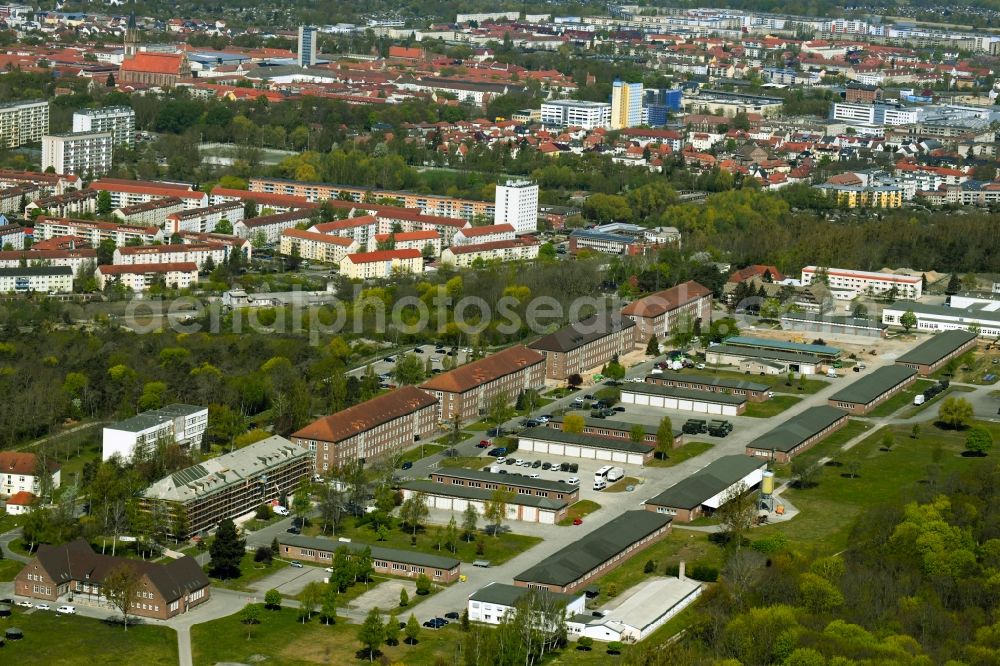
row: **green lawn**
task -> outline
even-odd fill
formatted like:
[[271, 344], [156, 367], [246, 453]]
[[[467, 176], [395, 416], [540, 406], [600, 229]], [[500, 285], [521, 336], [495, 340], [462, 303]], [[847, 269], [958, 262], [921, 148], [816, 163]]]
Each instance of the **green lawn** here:
[[[238, 579], [222, 580], [211, 577], [212, 584], [221, 587], [237, 590], [246, 590], [259, 580], [283, 568], [288, 566], [288, 562], [276, 559], [269, 565], [254, 562], [254, 552], [245, 553], [241, 562], [241, 575]], [[209, 567], [206, 565], [206, 572]]]
[[915, 406], [901, 412], [898, 416], [900, 418], [910, 418], [932, 407], [936, 411], [941, 401], [950, 394], [955, 393], [973, 392], [976, 389], [966, 386], [951, 385], [931, 400], [925, 402], [921, 405]]
[[[874, 432], [858, 445], [836, 457], [841, 466], [823, 466], [817, 486], [806, 489], [788, 489], [782, 494], [802, 512], [786, 523], [770, 525], [753, 531], [754, 537], [764, 536], [775, 531], [781, 532], [792, 542], [826, 552], [837, 552], [846, 547], [853, 522], [865, 508], [881, 503], [913, 498], [920, 487], [940, 483], [953, 472], [975, 466], [996, 465], [996, 456], [981, 458], [962, 458], [966, 433], [944, 430], [929, 426], [924, 427], [920, 437], [912, 440], [909, 425], [891, 426], [897, 445], [890, 451], [882, 451], [882, 429]], [[1000, 438], [1000, 424], [980, 422], [982, 426], [990, 430], [995, 440]], [[849, 478], [852, 460], [859, 465], [857, 478]], [[934, 465], [940, 465], [936, 476], [929, 476], [929, 469]], [[939, 461], [935, 463], [935, 450], [939, 446]]]
[[892, 415], [896, 412], [908, 405], [912, 405], [915, 396], [921, 394], [936, 382], [923, 379], [919, 379], [904, 390], [898, 393], [877, 407], [867, 415], [871, 417], [883, 417]]
[[493, 458], [483, 457], [467, 457], [459, 456], [451, 458], [445, 458], [440, 461], [440, 466], [447, 468], [458, 468], [481, 469], [493, 461]]
[[1000, 362], [994, 365], [994, 360], [1000, 361], [1000, 349], [995, 349], [988, 351], [976, 349], [961, 356], [959, 361], [955, 363], [953, 368], [949, 368], [948, 365], [934, 373], [932, 377], [936, 379], [947, 378], [955, 382], [979, 385], [993, 385], [999, 380], [986, 381], [984, 376], [993, 375], [1000, 378]]
[[421, 459], [435, 454], [445, 450], [446, 446], [435, 444], [426, 444], [422, 446], [417, 446], [405, 452], [399, 461], [400, 464], [407, 462], [415, 462]]
[[482, 420], [465, 426], [464, 427], [469, 430], [475, 432], [484, 432], [495, 427], [495, 423], [486, 420]]
[[[452, 434], [450, 433], [434, 440], [434, 445], [438, 445], [444, 448], [450, 446], [453, 440]], [[464, 441], [472, 437], [474, 433], [466, 431], [461, 431], [460, 433], [459, 442]]]
[[0, 581], [13, 581], [15, 577], [21, 570], [24, 566], [24, 564], [18, 561], [7, 559], [0, 560]]
[[574, 518], [582, 518], [602, 508], [598, 503], [590, 500], [582, 500], [577, 502], [569, 507], [567, 517], [558, 523], [560, 526], [567, 526], [572, 525]]
[[627, 476], [608, 486], [603, 492], [610, 493], [614, 493], [625, 492], [629, 485], [635, 487], [640, 484], [640, 480], [634, 477]]
[[668, 458], [663, 460], [655, 458], [645, 465], [652, 467], [671, 467], [691, 458], [699, 455], [712, 448], [713, 444], [709, 442], [695, 441], [691, 441], [686, 443], [679, 447], [670, 451]]
[[177, 640], [175, 631], [165, 626], [143, 625], [130, 626], [126, 631], [122, 626], [109, 624], [82, 616], [68, 616], [49, 611], [25, 611], [15, 607], [12, 616], [0, 622], [0, 627], [18, 627], [24, 631], [24, 640], [8, 641], [2, 649], [2, 662], [9, 664], [43, 664], [47, 666], [85, 664], [133, 664], [175, 666], [178, 662]]
[[[845, 443], [869, 430], [874, 426], [869, 422], [850, 419], [847, 425], [796, 457], [808, 462], [814, 462], [824, 457], [835, 457]], [[791, 474], [791, 464], [775, 465], [774, 469], [777, 476], [788, 478]]]
[[[385, 541], [379, 542], [376, 534], [369, 523], [358, 523], [355, 518], [349, 517], [339, 526], [336, 534], [337, 538], [349, 538], [357, 542], [404, 550], [412, 550], [431, 554], [450, 555], [446, 549], [438, 550], [435, 536], [439, 526], [427, 526], [417, 531], [416, 547], [411, 545], [411, 531], [404, 531], [398, 527], [390, 530]], [[513, 532], [505, 532], [495, 537], [479, 532], [476, 541], [468, 542], [460, 539], [455, 557], [465, 562], [471, 562], [477, 559], [487, 559], [498, 565], [540, 542], [540, 538], [513, 533], [517, 528], [517, 523], [510, 524]], [[319, 533], [319, 525], [310, 525], [303, 532], [307, 535], [316, 537]], [[483, 553], [477, 553], [477, 542], [482, 543]], [[483, 529], [485, 522], [480, 518], [479, 529]], [[456, 521], [461, 523], [461, 516], [456, 514]]]
[[743, 415], [748, 417], [761, 418], [771, 418], [790, 408], [802, 400], [802, 398], [792, 395], [776, 395], [776, 396], [763, 402], [748, 402], [746, 410]]

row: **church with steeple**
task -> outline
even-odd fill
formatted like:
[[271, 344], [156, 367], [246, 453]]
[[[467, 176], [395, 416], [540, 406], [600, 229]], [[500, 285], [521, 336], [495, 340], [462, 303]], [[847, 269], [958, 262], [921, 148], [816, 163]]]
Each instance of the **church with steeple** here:
[[124, 38], [124, 58], [120, 67], [117, 84], [123, 87], [142, 88], [157, 87], [161, 88], [172, 87], [180, 80], [191, 76], [190, 66], [184, 53], [165, 53], [154, 51], [139, 51], [139, 33], [134, 8], [130, 12]]

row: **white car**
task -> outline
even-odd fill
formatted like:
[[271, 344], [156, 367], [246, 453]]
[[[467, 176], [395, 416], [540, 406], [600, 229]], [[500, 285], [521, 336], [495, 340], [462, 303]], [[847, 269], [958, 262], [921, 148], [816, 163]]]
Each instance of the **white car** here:
[[25, 600], [26, 601], [19, 601], [15, 604], [18, 606], [26, 608], [31, 608], [33, 607], [33, 603], [29, 601]]
[[535, 479], [540, 477], [540, 474], [536, 472], [532, 473], [529, 473], [527, 476], [528, 478]]
[[501, 464], [505, 464], [506, 462], [506, 457], [502, 456], [500, 456], [495, 460], [495, 464], [499, 465]]
[[696, 369], [702, 370], [706, 367], [704, 363], [697, 363], [695, 367], [696, 367]]
[[518, 466], [522, 466], [524, 464], [524, 460], [520, 458], [516, 458], [514, 464]]
[[533, 462], [526, 460], [521, 463], [522, 468], [523, 467], [531, 467]]
[[323, 570], [327, 573], [333, 573], [334, 571], [333, 567], [328, 567]]
[[577, 477], [572, 477], [567, 480], [568, 485], [579, 485], [581, 480]]
[[43, 602], [36, 605], [35, 608], [38, 610], [50, 610], [50, 608], [49, 604]]
[[289, 516], [289, 510], [285, 507], [279, 505], [272, 508], [273, 513], [280, 516]]
[[551, 420], [550, 417], [546, 416], [540, 416], [535, 419], [540, 423], [547, 423]]
[[64, 614], [76, 614], [76, 610], [74, 606], [70, 605], [64, 605], [57, 607], [56, 612]]

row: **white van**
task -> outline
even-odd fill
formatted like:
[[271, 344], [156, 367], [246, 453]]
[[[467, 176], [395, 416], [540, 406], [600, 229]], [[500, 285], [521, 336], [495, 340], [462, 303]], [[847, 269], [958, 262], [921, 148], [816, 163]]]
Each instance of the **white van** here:
[[277, 505], [271, 508], [276, 515], [285, 516], [289, 516], [289, 511], [285, 506]]
[[925, 396], [922, 394], [918, 394], [914, 397], [913, 404], [916, 405], [921, 405], [925, 403]]
[[839, 376], [836, 371], [836, 370], [831, 368], [827, 370], [826, 375], [829, 378], [836, 378]]

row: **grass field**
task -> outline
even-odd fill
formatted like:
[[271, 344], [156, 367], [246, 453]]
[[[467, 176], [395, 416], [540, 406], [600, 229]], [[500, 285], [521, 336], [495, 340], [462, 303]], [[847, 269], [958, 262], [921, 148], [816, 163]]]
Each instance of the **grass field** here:
[[[807, 462], [815, 462], [824, 457], [834, 457], [839, 453], [841, 448], [845, 443], [869, 430], [873, 427], [869, 422], [851, 419], [844, 427], [832, 434], [824, 440], [796, 457]], [[774, 471], [778, 477], [791, 477], [791, 464], [784, 465], [774, 465]]]
[[[452, 439], [452, 435], [450, 433], [435, 440], [434, 439], [434, 444], [444, 448], [451, 445]], [[463, 431], [460, 434], [459, 442], [464, 441], [473, 436], [473, 432]]]
[[254, 562], [254, 552], [245, 553], [241, 562], [241, 575], [238, 579], [222, 580], [211, 577], [212, 584], [221, 587], [237, 590], [246, 590], [259, 580], [289, 565], [287, 562], [276, 559], [269, 565]]
[[602, 508], [598, 503], [590, 500], [581, 500], [569, 507], [567, 517], [558, 523], [560, 526], [568, 526], [572, 525], [574, 519], [578, 518], [582, 518]]
[[483, 457], [467, 457], [459, 456], [452, 458], [445, 458], [440, 461], [440, 466], [446, 468], [456, 468], [481, 469], [493, 461], [493, 458]]
[[[959, 362], [955, 364], [953, 368], [946, 366], [931, 375], [934, 379], [945, 378], [950, 379], [955, 382], [979, 385], [991, 385], [996, 383], [1000, 377], [1000, 349], [994, 348], [989, 351], [979, 350], [968, 352], [959, 358]], [[993, 375], [994, 379], [988, 381], [984, 378], [988, 375]]]
[[776, 396], [763, 402], [748, 402], [746, 410], [743, 415], [748, 417], [761, 418], [769, 418], [774, 417], [793, 406], [803, 399], [793, 395], [776, 395]]
[[630, 485], [634, 487], [638, 486], [640, 484], [640, 480], [634, 477], [627, 476], [608, 486], [603, 492], [608, 493], [614, 493], [625, 492]]
[[973, 392], [976, 389], [966, 386], [951, 385], [931, 400], [917, 406], [912, 406], [897, 415], [900, 418], [910, 418], [928, 409], [932, 409], [936, 412], [943, 399], [949, 395], [955, 393]]
[[671, 450], [668, 458], [663, 460], [655, 458], [646, 464], [651, 467], [669, 467], [674, 466], [691, 458], [699, 455], [712, 448], [713, 444], [708, 442], [695, 441], [684, 443], [681, 447]]
[[779, 393], [800, 394], [810, 394], [815, 393], [831, 385], [827, 381], [815, 379], [808, 379], [802, 380], [798, 374], [791, 384], [787, 385], [787, 375], [750, 375], [736, 371], [722, 368], [717, 369], [710, 365], [701, 370], [693, 369], [686, 369], [679, 372], [683, 374], [715, 376], [723, 378], [746, 381], [767, 385], [774, 391]]
[[[998, 457], [972, 458], [963, 457], [965, 433], [938, 429], [930, 426], [924, 427], [920, 437], [912, 440], [909, 425], [890, 426], [898, 444], [890, 451], [881, 450], [882, 430], [875, 431], [852, 449], [835, 457], [840, 466], [823, 466], [816, 487], [805, 489], [787, 489], [782, 495], [802, 512], [786, 523], [767, 526], [753, 531], [754, 538], [781, 531], [791, 542], [829, 552], [836, 552], [846, 547], [851, 526], [865, 508], [890, 501], [915, 499], [919, 491], [932, 489], [936, 479], [942, 479], [953, 472], [981, 465], [995, 465]], [[978, 423], [990, 430], [995, 440], [1000, 438], [1000, 424]], [[858, 464], [858, 476], [853, 479], [848, 471], [853, 460]], [[940, 467], [935, 477], [928, 472], [935, 465]]]
[[0, 561], [0, 581], [12, 581], [25, 565], [18, 561], [5, 559]]
[[904, 390], [898, 393], [877, 407], [867, 415], [871, 417], [883, 417], [892, 415], [901, 409], [912, 404], [915, 396], [921, 394], [936, 382], [923, 379], [919, 379]]
[[140, 664], [154, 666], [175, 666], [178, 662], [176, 631], [164, 626], [142, 625], [130, 626], [126, 631], [123, 627], [80, 616], [68, 616], [49, 611], [25, 611], [14, 607], [13, 616], [0, 622], [0, 627], [18, 627], [24, 631], [24, 639], [17, 641], [8, 641], [2, 651], [0, 662], [8, 664], [44, 664], [48, 666], [63, 666], [81, 664]]
[[400, 457], [399, 463], [410, 462], [415, 462], [421, 459], [435, 454], [445, 450], [446, 446], [435, 444], [426, 444], [422, 447], [418, 446], [407, 451]]

